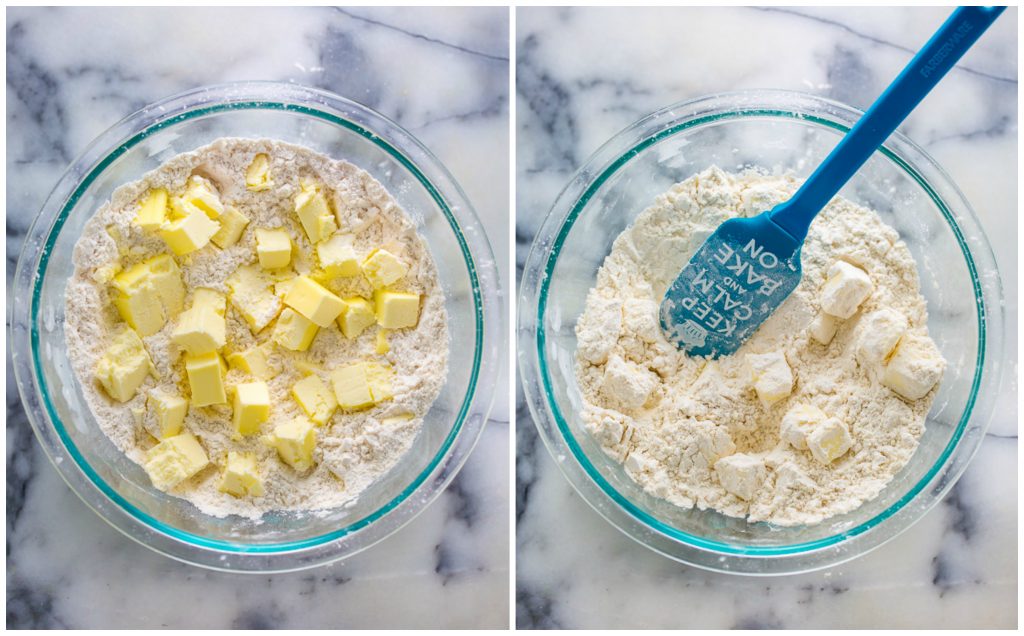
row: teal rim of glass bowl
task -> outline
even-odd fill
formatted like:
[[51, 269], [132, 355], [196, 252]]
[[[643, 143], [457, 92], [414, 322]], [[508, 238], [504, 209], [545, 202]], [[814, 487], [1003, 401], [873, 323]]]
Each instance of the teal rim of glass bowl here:
[[537, 314], [537, 351], [541, 378], [547, 400], [559, 429], [568, 446], [587, 474], [611, 499], [637, 519], [653, 529], [669, 537], [700, 548], [729, 554], [751, 556], [781, 556], [820, 550], [866, 532], [895, 514], [926, 487], [945, 463], [962, 436], [974, 407], [983, 371], [986, 337], [985, 309], [981, 286], [976, 267], [961, 230], [943, 200], [924, 178], [897, 154], [884, 146], [878, 150], [910, 175], [935, 203], [950, 226], [966, 261], [974, 290], [979, 326], [977, 364], [967, 404], [951, 439], [936, 462], [916, 485], [894, 504], [871, 519], [851, 529], [823, 539], [783, 546], [741, 546], [708, 539], [685, 532], [664, 523], [638, 507], [614, 488], [600, 473], [589, 460], [572, 433], [554, 398], [544, 351], [546, 339], [544, 316], [550, 283], [556, 262], [565, 240], [574, 223], [595, 193], [614, 173], [648, 147], [687, 129], [729, 119], [753, 117], [770, 117], [806, 120], [846, 134], [849, 127], [820, 117], [778, 109], [741, 109], [696, 118], [661, 131], [639, 142], [622, 154], [594, 179], [573, 206], [559, 230], [547, 260], [541, 282]]
[[[435, 186], [426, 178], [416, 165], [394, 147], [364, 127], [333, 114], [302, 105], [269, 101], [243, 101], [207, 106], [179, 114], [145, 128], [120, 145], [96, 165], [76, 188], [62, 208], [41, 251], [39, 273], [33, 286], [31, 317], [31, 345], [36, 378], [48, 413], [60, 438], [77, 465], [104, 494], [134, 517], [168, 536], [201, 547], [237, 553], [278, 553], [312, 548], [348, 535], [376, 521], [405, 501], [426, 479], [443, 459], [461, 429], [475, 391], [481, 362], [483, 335], [483, 307], [475, 263], [457, 220]], [[109, 486], [92, 468], [80, 453], [65, 429], [52, 404], [40, 361], [38, 323], [41, 291], [51, 250], [62, 227], [81, 196], [101, 172], [114, 161], [142, 140], [163, 129], [186, 120], [225, 111], [260, 109], [290, 111], [315, 117], [343, 127], [356, 133], [380, 147], [416, 177], [445, 215], [456, 236], [470, 276], [475, 312], [476, 336], [472, 371], [468, 387], [454, 424], [437, 453], [426, 468], [399, 494], [374, 512], [343, 528], [317, 537], [291, 542], [251, 545], [211, 539], [175, 528], [138, 509]]]

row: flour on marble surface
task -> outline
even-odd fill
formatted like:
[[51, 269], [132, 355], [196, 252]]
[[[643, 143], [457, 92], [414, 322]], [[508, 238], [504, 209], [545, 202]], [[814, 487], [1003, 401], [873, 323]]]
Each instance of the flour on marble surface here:
[[[389, 331], [390, 350], [385, 356], [395, 371], [394, 399], [357, 413], [336, 412], [331, 421], [319, 428], [314, 468], [309, 474], [297, 474], [255, 435], [232, 440], [231, 409], [226, 405], [190, 409], [184, 426], [201, 440], [212, 464], [172, 492], [189, 500], [206, 513], [219, 516], [234, 514], [255, 518], [270, 510], [326, 509], [348, 502], [396, 464], [410, 447], [446, 377], [448, 353], [447, 313], [432, 256], [405, 213], [379, 182], [349, 162], [334, 160], [305, 148], [277, 141], [225, 138], [192, 152], [176, 156], [140, 180], [118, 188], [87, 225], [74, 253], [76, 269], [66, 291], [66, 336], [70, 358], [97, 423], [121, 451], [140, 464], [157, 431], [151, 413], [139, 418], [131, 411], [145, 409], [147, 395], [156, 388], [187, 395], [184, 367], [177, 348], [169, 343], [174, 320], [144, 340], [160, 379], [149, 378], [131, 401], [121, 405], [109, 399], [92, 379], [95, 365], [122, 322], [110, 301], [108, 282], [115, 262], [125, 268], [168, 249], [161, 239], [132, 225], [138, 201], [151, 187], [179, 193], [192, 173], [211, 179], [224, 201], [233, 205], [251, 220], [239, 243], [222, 250], [212, 245], [177, 260], [187, 290], [202, 286], [228, 293], [225, 280], [238, 266], [256, 262], [254, 228], [284, 227], [299, 248], [293, 251], [295, 272], [308, 273], [316, 263], [313, 250], [292, 209], [300, 178], [312, 177], [326, 187], [343, 231], [355, 234], [354, 246], [359, 256], [383, 245], [400, 254], [410, 271], [393, 289], [420, 293], [424, 299], [416, 328]], [[375, 325], [357, 339], [348, 340], [334, 327], [321, 329], [309, 350], [301, 354], [276, 347], [268, 361], [280, 371], [268, 383], [272, 407], [271, 420], [262, 424], [262, 432], [269, 432], [274, 424], [303, 414], [289, 390], [305, 374], [293, 364], [300, 357], [318, 366], [317, 374], [330, 386], [328, 371], [342, 363], [374, 356]], [[229, 450], [257, 453], [262, 468], [266, 495], [258, 498], [235, 498], [218, 490], [219, 471]], [[234, 350], [265, 342], [273, 330], [270, 326], [254, 336], [235, 308], [228, 302], [227, 337]], [[245, 170], [258, 152], [271, 157], [270, 175], [276, 187], [256, 193], [245, 189]], [[344, 295], [373, 295], [369, 284], [362, 276], [334, 281], [344, 287], [334, 291]], [[246, 374], [231, 368], [224, 379], [227, 386], [246, 380]], [[412, 414], [413, 419], [392, 418], [398, 414]]]
[[[713, 167], [678, 184], [656, 199], [617, 240], [601, 268], [577, 325], [577, 377], [584, 400], [583, 424], [603, 447], [649, 493], [683, 507], [713, 508], [724, 514], [783, 525], [811, 524], [852, 510], [877, 495], [915, 452], [934, 393], [911, 403], [900, 398], [857, 361], [855, 350], [867, 316], [882, 308], [906, 317], [910, 333], [927, 336], [927, 313], [912, 255], [897, 233], [874, 212], [837, 197], [814, 221], [802, 252], [803, 277], [799, 286], [736, 354], [711, 361], [687, 356], [663, 338], [658, 321], [659, 301], [685, 263], [709, 234], [728, 217], [755, 215], [790, 197], [800, 184], [793, 175], [768, 176], [752, 171], [734, 175]], [[831, 264], [842, 259], [867, 271], [876, 288], [854, 316], [839, 323], [837, 333], [827, 347], [812, 338], [808, 329], [819, 312], [819, 293]], [[849, 452], [827, 465], [780, 438], [780, 423], [789, 408], [803, 403], [847, 425], [853, 442]], [[795, 378], [791, 396], [767, 407], [754, 393], [745, 354], [783, 353]], [[742, 471], [750, 462], [744, 455], [752, 456], [757, 467], [745, 473], [758, 479], [745, 500], [723, 487], [721, 471], [731, 463]], [[719, 459], [736, 455], [738, 459], [715, 466]]]

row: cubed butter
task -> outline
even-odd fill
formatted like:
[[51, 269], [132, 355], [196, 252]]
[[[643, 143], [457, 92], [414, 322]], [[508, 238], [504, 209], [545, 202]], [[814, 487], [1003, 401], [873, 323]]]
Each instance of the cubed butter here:
[[403, 292], [398, 292], [379, 289], [374, 292], [374, 302], [377, 322], [384, 328], [393, 329], [415, 327], [418, 320], [420, 298], [418, 294]]
[[199, 212], [194, 212], [178, 219], [165, 221], [161, 227], [160, 236], [172, 251], [179, 256], [189, 254], [204, 247], [219, 230], [220, 226], [218, 222]]
[[228, 364], [232, 367], [240, 370], [256, 378], [267, 380], [271, 377], [272, 372], [265, 353], [259, 346], [253, 346], [244, 350], [232, 352], [227, 358]]
[[806, 444], [813, 457], [822, 464], [828, 465], [846, 453], [852, 446], [852, 439], [846, 425], [835, 418], [829, 418], [814, 427], [812, 431], [807, 435]]
[[163, 308], [168, 317], [181, 312], [184, 307], [185, 293], [180, 270], [172, 257], [167, 254], [161, 254], [144, 261], [148, 271], [148, 275]]
[[227, 401], [223, 379], [225, 371], [224, 364], [219, 354], [214, 352], [194, 356], [186, 354], [184, 358], [186, 370], [191, 392], [192, 404], [198, 407], [224, 403]]
[[337, 229], [337, 223], [325, 197], [321, 190], [315, 187], [304, 187], [296, 197], [294, 203], [294, 209], [311, 243], [315, 244], [329, 238]]
[[764, 462], [761, 458], [742, 453], [737, 453], [720, 459], [715, 462], [714, 469], [720, 483], [725, 490], [739, 498], [748, 501], [752, 500], [767, 477], [767, 471]]
[[253, 159], [246, 171], [246, 186], [249, 191], [264, 191], [270, 189], [273, 185], [270, 173], [270, 163], [269, 156], [264, 153], [258, 153]]
[[148, 191], [145, 197], [142, 201], [134, 219], [134, 223], [143, 230], [153, 232], [158, 231], [166, 218], [168, 202], [168, 192], [162, 188], [156, 188]]
[[858, 362], [879, 376], [895, 350], [899, 341], [908, 328], [908, 322], [905, 316], [901, 313], [891, 309], [884, 308], [863, 317], [857, 328], [858, 336], [856, 348], [856, 355]]
[[192, 307], [180, 315], [171, 337], [172, 341], [191, 355], [197, 355], [216, 351], [226, 345], [225, 297], [213, 289], [197, 288], [194, 294]]
[[792, 392], [794, 381], [791, 369], [785, 356], [782, 352], [773, 352], [765, 354], [747, 354], [745, 359], [749, 369], [751, 382], [758, 397], [764, 406], [768, 407], [789, 396]]
[[169, 491], [207, 466], [209, 461], [203, 448], [191, 433], [183, 433], [165, 439], [147, 451], [144, 466], [155, 487], [163, 491]]
[[258, 334], [278, 316], [283, 306], [281, 299], [269, 290], [272, 282], [264, 273], [254, 266], [240, 266], [227, 280], [231, 303], [245, 319], [254, 334]]
[[338, 367], [331, 374], [331, 379], [338, 405], [344, 410], [357, 410], [374, 405], [374, 399], [367, 375], [366, 363], [358, 362]]
[[818, 313], [811, 323], [809, 329], [812, 338], [823, 345], [827, 345], [832, 341], [836, 334], [838, 327], [838, 319], [823, 311]]
[[298, 277], [292, 277], [279, 281], [275, 281], [273, 287], [275, 295], [279, 296], [283, 300], [294, 285]]
[[192, 175], [187, 182], [185, 193], [181, 197], [186, 204], [192, 208], [202, 211], [209, 219], [214, 220], [218, 219], [224, 211], [224, 206], [216, 189], [210, 181], [198, 175]]
[[219, 218], [220, 227], [218, 231], [211, 237], [211, 241], [219, 247], [225, 249], [237, 243], [249, 222], [248, 218], [233, 206], [226, 206], [223, 213]]
[[264, 494], [263, 482], [259, 474], [257, 460], [254, 454], [229, 451], [224, 469], [218, 486], [219, 490], [237, 497], [251, 496], [258, 497]]
[[357, 338], [362, 332], [376, 321], [373, 305], [366, 299], [357, 296], [343, 299], [344, 308], [338, 319], [339, 326], [344, 336], [349, 339]]
[[142, 336], [149, 336], [162, 329], [168, 319], [182, 310], [184, 303], [184, 290], [179, 269], [171, 256], [162, 254], [137, 264], [115, 276], [111, 282], [113, 303], [122, 318]]
[[97, 364], [95, 376], [109, 396], [119, 402], [126, 402], [134, 397], [136, 392], [153, 368], [151, 360], [143, 342], [132, 328], [126, 328], [115, 337]]
[[927, 395], [943, 376], [945, 361], [932, 339], [926, 336], [911, 333], [907, 333], [900, 340], [886, 367], [881, 379], [881, 383], [906, 399], [917, 400]]
[[134, 329], [145, 336], [151, 335], [161, 329], [165, 323], [167, 316], [156, 289], [152, 283], [146, 263], [140, 263], [122, 272], [114, 277], [112, 283], [112, 301], [120, 316]]
[[807, 450], [807, 437], [819, 424], [827, 419], [826, 414], [814, 405], [804, 404], [798, 404], [791, 407], [782, 418], [780, 429], [780, 437], [795, 448], [802, 450]]
[[375, 338], [375, 352], [379, 355], [386, 355], [390, 350], [390, 345], [387, 338], [387, 330], [383, 329], [379, 329]]
[[406, 275], [408, 268], [396, 255], [385, 249], [379, 248], [370, 253], [361, 266], [364, 275], [374, 288], [381, 288], [392, 284]]
[[317, 375], [311, 375], [295, 383], [292, 388], [292, 395], [312, 421], [318, 425], [322, 425], [329, 421], [337, 407], [337, 401], [334, 394]]
[[233, 410], [233, 423], [236, 431], [242, 435], [251, 435], [257, 433], [260, 425], [269, 418], [270, 408], [269, 390], [265, 382], [259, 381], [237, 384], [234, 389]]
[[374, 403], [378, 403], [394, 398], [393, 386], [394, 371], [390, 366], [371, 361], [365, 363], [365, 369], [366, 377]]
[[162, 439], [174, 436], [180, 433], [188, 410], [188, 400], [180, 396], [167, 393], [163, 391], [155, 390], [149, 394], [148, 403], [150, 408], [155, 414]]
[[848, 319], [855, 313], [863, 301], [869, 297], [874, 288], [872, 281], [864, 270], [849, 263], [841, 260], [835, 262], [828, 271], [828, 277], [821, 290], [820, 302], [822, 310], [831, 315], [843, 319]]
[[257, 254], [260, 265], [265, 269], [276, 269], [288, 266], [291, 261], [291, 253], [292, 247], [290, 237], [284, 229], [266, 229], [260, 228], [255, 231], [257, 246]]
[[381, 424], [386, 427], [391, 428], [397, 428], [414, 419], [413, 413], [400, 413], [400, 414], [387, 417], [381, 419]]
[[318, 283], [306, 276], [298, 276], [292, 284], [284, 298], [285, 304], [292, 308], [320, 327], [328, 327], [342, 312], [345, 306], [341, 298], [340, 298]]
[[283, 347], [293, 351], [306, 351], [314, 340], [319, 328], [316, 324], [290, 308], [285, 308], [279, 316], [272, 335], [272, 339]]
[[288, 422], [282, 423], [276, 426], [273, 434], [268, 440], [271, 445], [276, 448], [281, 459], [299, 472], [304, 472], [313, 466], [313, 453], [316, 442], [316, 429], [313, 423], [301, 416]]
[[353, 246], [353, 234], [337, 234], [317, 244], [316, 250], [321, 268], [331, 276], [344, 277], [351, 277], [360, 274], [360, 267], [357, 255]]

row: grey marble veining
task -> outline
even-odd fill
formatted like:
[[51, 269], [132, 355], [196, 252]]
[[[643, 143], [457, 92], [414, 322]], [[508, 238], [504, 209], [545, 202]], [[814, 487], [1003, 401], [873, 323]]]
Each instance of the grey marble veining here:
[[[506, 9], [132, 9], [19, 8], [7, 11], [7, 269], [8, 291], [22, 240], [33, 217], [66, 165], [101, 131], [145, 104], [196, 85], [247, 79], [290, 81], [331, 90], [379, 110], [412, 131], [446, 164], [467, 192], [488, 230], [504, 284], [508, 289], [508, 13]], [[341, 628], [346, 627], [503, 627], [508, 622], [508, 399], [500, 389], [487, 428], [462, 472], [442, 496], [412, 523], [373, 548], [337, 564], [304, 572], [259, 577], [211, 572], [174, 562], [134, 543], [104, 523], [72, 494], [43, 456], [23, 413], [7, 358], [7, 627]]]
[[[945, 167], [973, 205], [993, 246], [1005, 289], [1007, 379], [987, 435], [977, 456], [951, 493], [922, 520], [894, 540], [862, 558], [827, 571], [779, 578], [757, 579], [709, 573], [665, 559], [628, 539], [587, 506], [568, 485], [540, 442], [519, 389], [516, 407], [517, 626], [548, 628], [881, 627], [1011, 627], [1017, 624], [1017, 378], [1017, 11], [1011, 8], [901, 128]], [[945, 17], [946, 9], [733, 8], [719, 9], [527, 9], [517, 11], [517, 203], [516, 262], [519, 275], [534, 235], [554, 199], [576, 169], [602, 142], [646, 113], [681, 100], [722, 91], [755, 88], [793, 89], [830, 97], [863, 108], [868, 106]]]

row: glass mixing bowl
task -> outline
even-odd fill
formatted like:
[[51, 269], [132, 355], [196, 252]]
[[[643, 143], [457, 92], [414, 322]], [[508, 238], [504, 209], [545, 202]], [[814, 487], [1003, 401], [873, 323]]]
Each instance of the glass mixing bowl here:
[[748, 574], [778, 574], [817, 569], [846, 561], [884, 543], [922, 517], [957, 480], [982, 441], [999, 387], [1003, 362], [1003, 297], [994, 257], [972, 209], [949, 177], [918, 145], [895, 133], [840, 192], [843, 197], [876, 210], [902, 237], [915, 257], [930, 316], [929, 329], [949, 365], [927, 419], [926, 430], [911, 461], [877, 497], [851, 512], [811, 526], [782, 527], [725, 516], [716, 512], [681, 508], [645, 493], [580, 425], [581, 396], [574, 373], [575, 325], [597, 272], [616, 238], [662, 191], [712, 165], [735, 171], [753, 167], [769, 170], [790, 170], [806, 178], [862, 113], [839, 103], [793, 92], [752, 91], [706, 97], [671, 106], [645, 117], [607, 142], [583, 165], [557, 199], [534, 240], [522, 277], [518, 320], [519, 366], [528, 403], [545, 445], [568, 480], [590, 505], [627, 535], [659, 553], [702, 568]]
[[[339, 559], [368, 547], [404, 525], [436, 498], [465, 462], [487, 419], [503, 349], [504, 319], [492, 249], [467, 197], [438, 159], [404, 129], [370, 109], [336, 95], [291, 84], [252, 82], [195, 89], [158, 102], [126, 118], [96, 139], [64, 174], [29, 230], [16, 270], [10, 333], [11, 350], [21, 398], [39, 441], [68, 485], [103, 518], [131, 538], [175, 559], [218, 569], [262, 572], [300, 569]], [[191, 150], [225, 136], [273, 138], [302, 145], [332, 157], [346, 159], [373, 175], [398, 200], [430, 247], [445, 294], [452, 343], [447, 380], [408, 453], [393, 468], [352, 501], [339, 508], [314, 512], [271, 513], [256, 521], [236, 517], [218, 518], [200, 513], [192, 504], [155, 489], [142, 468], [124, 456], [99, 429], [69, 363], [64, 339], [65, 285], [73, 270], [72, 249], [88, 219], [119, 185], [135, 180], [177, 154]]]

